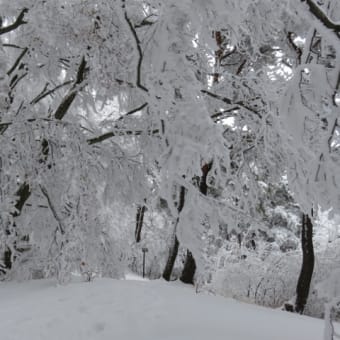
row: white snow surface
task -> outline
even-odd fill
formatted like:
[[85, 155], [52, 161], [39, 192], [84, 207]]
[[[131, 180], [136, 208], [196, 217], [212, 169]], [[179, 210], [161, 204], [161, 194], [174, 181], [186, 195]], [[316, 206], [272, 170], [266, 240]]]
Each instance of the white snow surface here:
[[89, 339], [102, 340], [251, 340], [321, 340], [323, 333], [323, 321], [286, 312], [263, 308], [204, 293], [196, 293], [192, 287], [161, 281], [96, 279], [92, 282], [76, 282], [63, 286], [58, 286], [50, 280], [39, 280], [21, 283], [6, 282], [0, 284], [0, 340], [85, 340]]

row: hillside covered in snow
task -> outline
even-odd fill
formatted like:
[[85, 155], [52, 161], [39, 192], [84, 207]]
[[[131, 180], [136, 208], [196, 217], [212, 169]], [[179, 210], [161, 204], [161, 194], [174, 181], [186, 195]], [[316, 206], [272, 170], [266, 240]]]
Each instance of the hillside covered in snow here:
[[177, 283], [167, 283], [163, 280], [143, 281], [97, 279], [92, 282], [75, 282], [65, 286], [58, 286], [51, 280], [39, 280], [22, 283], [2, 283], [0, 287], [0, 327], [2, 340], [113, 340], [233, 340], [321, 340], [323, 332], [323, 321], [282, 311], [268, 309], [238, 302], [234, 300], [210, 295], [203, 292], [197, 294], [193, 288]]

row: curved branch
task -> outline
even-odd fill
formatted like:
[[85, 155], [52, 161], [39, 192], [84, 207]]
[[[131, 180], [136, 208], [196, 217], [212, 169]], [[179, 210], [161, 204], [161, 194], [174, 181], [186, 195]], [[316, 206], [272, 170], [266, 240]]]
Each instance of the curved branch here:
[[37, 103], [49, 95], [51, 95], [58, 90], [63, 87], [68, 85], [72, 83], [72, 81], [65, 81], [65, 82], [59, 85], [58, 85], [52, 89], [47, 91], [46, 88], [29, 103], [32, 105], [33, 105]]
[[145, 108], [148, 104], [149, 103], [145, 103], [140, 106], [126, 113], [122, 116], [118, 118], [118, 122], [119, 121], [123, 119], [127, 116], [131, 115], [139, 111], [140, 111]]
[[310, 12], [320, 21], [324, 24], [323, 25], [332, 30], [338, 33], [340, 33], [340, 24], [338, 23], [333, 22], [319, 6], [312, 0], [300, 0], [303, 2], [307, 1], [306, 2], [309, 7]]
[[294, 33], [292, 32], [288, 32], [287, 35], [287, 39], [289, 43], [296, 53], [297, 55], [297, 61], [298, 65], [301, 64], [301, 58], [303, 53], [302, 49], [295, 44], [294, 39]]
[[0, 30], [0, 35], [10, 32], [18, 28], [18, 27], [27, 23], [24, 19], [25, 14], [29, 11], [28, 10], [27, 8], [24, 8], [20, 13], [15, 22], [12, 24], [5, 27], [1, 27]]

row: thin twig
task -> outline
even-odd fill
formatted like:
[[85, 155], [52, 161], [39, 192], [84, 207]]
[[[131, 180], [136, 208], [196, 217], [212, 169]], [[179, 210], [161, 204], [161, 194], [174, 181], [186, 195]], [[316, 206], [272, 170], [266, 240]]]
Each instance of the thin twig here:
[[262, 119], [262, 115], [257, 111], [253, 108], [251, 107], [243, 101], [233, 102], [228, 98], [211, 92], [206, 90], [201, 90], [202, 93], [207, 95], [211, 97], [221, 101], [227, 104], [232, 105], [237, 105], [243, 108], [259, 117], [261, 119]]
[[139, 111], [140, 111], [145, 108], [148, 104], [149, 103], [145, 103], [140, 106], [126, 113], [122, 116], [118, 118], [118, 121], [122, 120], [127, 116], [131, 115]]
[[[128, 135], [132, 135], [137, 136], [142, 135], [144, 131], [142, 130], [121, 130], [123, 131], [112, 132], [114, 131], [109, 132], [97, 137], [92, 138], [87, 140], [88, 144], [91, 145], [99, 143], [104, 141], [113, 137], [120, 137]], [[151, 130], [147, 131], [147, 134], [152, 135], [157, 134], [159, 133], [159, 129], [153, 129], [155, 130]]]
[[39, 185], [40, 188], [42, 193], [45, 197], [47, 201], [49, 207], [54, 217], [58, 223], [59, 229], [61, 234], [65, 234], [65, 230], [61, 219], [58, 215], [56, 210], [50, 198], [46, 189], [46, 188], [41, 185]]
[[227, 113], [235, 111], [240, 109], [240, 107], [238, 106], [234, 106], [236, 107], [232, 107], [232, 108], [217, 112], [216, 112], [209, 117], [213, 119], [213, 120], [218, 121], [224, 119], [225, 117], [224, 115]]
[[29, 103], [32, 105], [33, 105], [37, 103], [47, 96], [52, 94], [61, 88], [68, 85], [72, 83], [72, 81], [70, 80], [58, 85], [52, 89], [48, 91], [47, 92], [45, 87], [44, 90]]
[[21, 77], [16, 76], [11, 80], [10, 85], [11, 91], [17, 86], [20, 81], [28, 75], [28, 73], [26, 72], [24, 73], [20, 76]]

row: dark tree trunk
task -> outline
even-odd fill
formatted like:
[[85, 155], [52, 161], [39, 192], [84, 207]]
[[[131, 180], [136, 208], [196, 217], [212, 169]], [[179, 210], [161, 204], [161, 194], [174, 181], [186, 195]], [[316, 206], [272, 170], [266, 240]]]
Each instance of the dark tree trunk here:
[[170, 281], [171, 275], [173, 270], [174, 264], [176, 260], [178, 253], [179, 246], [179, 242], [176, 235], [174, 235], [174, 240], [172, 245], [169, 251], [169, 254], [167, 262], [162, 276], [166, 281]]
[[185, 189], [182, 185], [180, 188], [180, 195], [178, 205], [177, 207], [178, 215], [175, 225], [174, 232], [174, 238], [173, 243], [170, 248], [167, 262], [164, 270], [162, 275], [165, 280], [168, 281], [170, 280], [174, 265], [175, 262], [177, 257], [179, 246], [179, 242], [176, 235], [176, 231], [179, 220], [179, 216], [184, 206], [185, 198]]
[[141, 233], [143, 225], [144, 215], [146, 208], [146, 206], [144, 205], [142, 206], [138, 206], [137, 209], [136, 220], [135, 239], [137, 243], [139, 243], [141, 239]]
[[296, 292], [295, 311], [298, 313], [302, 314], [306, 305], [310, 287], [314, 266], [314, 260], [313, 237], [313, 226], [312, 222], [310, 218], [307, 214], [303, 214], [302, 219], [301, 242], [303, 258], [302, 259], [302, 265], [300, 275], [298, 280]]
[[219, 81], [220, 71], [219, 69], [221, 61], [223, 54], [223, 46], [222, 48], [223, 41], [223, 37], [221, 31], [216, 31], [212, 33], [214, 37], [218, 48], [219, 49], [215, 50], [215, 61], [213, 79], [213, 84], [217, 84]]
[[29, 198], [31, 193], [29, 185], [25, 181], [19, 188], [17, 192], [16, 193], [16, 197], [17, 195], [18, 199], [15, 205], [16, 210], [12, 215], [14, 218], [19, 216], [21, 213], [24, 206], [26, 202]]
[[194, 277], [196, 269], [196, 265], [195, 260], [192, 254], [188, 249], [187, 252], [187, 253], [184, 267], [180, 279], [183, 283], [190, 284], [194, 284]]
[[203, 195], [207, 195], [207, 188], [208, 190], [207, 181], [207, 176], [212, 167], [212, 162], [210, 162], [203, 165], [201, 171], [202, 169], [202, 175], [200, 181], [199, 189], [200, 191]]
[[6, 273], [6, 271], [11, 269], [12, 267], [12, 262], [11, 255], [12, 257], [12, 252], [8, 246], [4, 253], [3, 257], [4, 257], [3, 263], [4, 263], [5, 271]]
[[[11, 214], [13, 218], [13, 226], [15, 229], [16, 223], [15, 225], [16, 218], [20, 216], [23, 208], [26, 202], [29, 198], [31, 193], [29, 185], [25, 182], [24, 182], [19, 188], [16, 193], [17, 201], [15, 205], [16, 210], [11, 213]], [[3, 268], [2, 272], [6, 272], [12, 268], [12, 253], [11, 248], [7, 247], [3, 254]], [[6, 229], [7, 236], [11, 234], [11, 231], [8, 229]], [[17, 242], [14, 242], [14, 247], [16, 243]], [[16, 232], [15, 233], [17, 236]]]
[[[187, 253], [183, 270], [180, 279], [183, 282], [189, 284], [194, 284], [194, 277], [196, 270], [196, 265], [195, 260], [190, 250], [187, 250]], [[207, 188], [208, 190], [207, 181], [207, 176], [212, 167], [212, 162], [210, 162], [203, 165], [201, 171], [202, 169], [202, 173], [199, 184], [199, 188], [200, 192], [204, 195], [207, 195]]]

